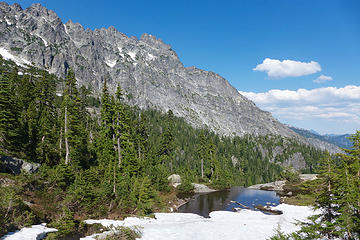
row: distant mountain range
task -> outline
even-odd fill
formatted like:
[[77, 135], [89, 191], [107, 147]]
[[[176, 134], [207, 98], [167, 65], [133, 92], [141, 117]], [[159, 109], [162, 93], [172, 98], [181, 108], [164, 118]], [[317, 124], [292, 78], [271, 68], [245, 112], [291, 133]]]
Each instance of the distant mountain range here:
[[331, 144], [333, 144], [341, 148], [345, 148], [348, 149], [352, 147], [353, 146], [351, 142], [348, 138], [348, 137], [352, 135], [348, 134], [339, 135], [333, 134], [328, 134], [322, 135], [313, 130], [308, 130], [291, 126], [287, 126], [295, 132], [304, 137], [310, 139], [317, 139], [321, 141], [327, 142]]

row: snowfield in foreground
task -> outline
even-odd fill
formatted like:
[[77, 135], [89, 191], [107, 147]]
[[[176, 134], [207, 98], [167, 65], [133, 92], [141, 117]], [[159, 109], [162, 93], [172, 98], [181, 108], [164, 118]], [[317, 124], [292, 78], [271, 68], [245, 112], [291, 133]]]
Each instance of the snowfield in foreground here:
[[34, 225], [29, 228], [24, 228], [20, 230], [13, 233], [9, 233], [1, 238], [1, 240], [34, 240], [43, 239], [49, 232], [53, 232], [57, 231], [57, 229], [51, 228], [47, 228], [45, 223], [37, 225]]
[[[265, 239], [273, 235], [279, 225], [282, 231], [286, 233], [294, 232], [300, 228], [295, 225], [296, 220], [305, 221], [307, 217], [316, 213], [310, 207], [281, 204], [273, 208], [284, 211], [282, 215], [266, 215], [258, 211], [242, 210], [238, 213], [225, 211], [215, 211], [210, 213], [210, 218], [204, 218], [198, 215], [189, 213], [155, 213], [156, 219], [146, 218], [129, 217], [122, 221], [118, 220], [86, 220], [87, 224], [100, 223], [104, 226], [123, 226], [135, 228], [136, 227], [141, 231], [142, 239], [149, 240], [169, 240], [173, 239], [190, 240], [208, 240], [247, 239], [245, 240]], [[34, 225], [30, 228], [24, 228], [14, 233], [10, 233], [1, 238], [1, 240], [36, 240], [44, 238], [48, 232], [58, 231], [53, 228], [47, 228], [45, 223], [38, 225]], [[81, 239], [84, 240], [95, 239], [95, 235], [106, 235], [106, 232], [102, 234], [96, 234]]]
[[[294, 224], [297, 220], [304, 221], [310, 216], [316, 213], [310, 207], [281, 204], [273, 208], [284, 211], [282, 215], [266, 215], [258, 211], [242, 210], [238, 213], [225, 211], [215, 211], [210, 213], [210, 218], [204, 218], [198, 215], [189, 213], [155, 213], [156, 219], [146, 218], [141, 218], [129, 217], [122, 221], [118, 220], [86, 220], [87, 224], [100, 223], [104, 226], [122, 226], [133, 227], [138, 226], [141, 231], [142, 239], [149, 240], [169, 240], [173, 239], [190, 240], [196, 239], [199, 240], [204, 239], [209, 240], [214, 239], [218, 240], [237, 239], [265, 239], [273, 235], [279, 224], [283, 232], [288, 233], [296, 231], [300, 228]], [[94, 235], [81, 239], [85, 240], [96, 239]]]

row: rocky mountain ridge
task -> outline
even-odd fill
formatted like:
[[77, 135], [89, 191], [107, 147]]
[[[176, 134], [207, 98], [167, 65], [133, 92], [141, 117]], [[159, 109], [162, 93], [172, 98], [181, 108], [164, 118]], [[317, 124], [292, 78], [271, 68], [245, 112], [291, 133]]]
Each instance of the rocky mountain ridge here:
[[169, 45], [149, 34], [143, 34], [140, 39], [129, 37], [112, 27], [92, 30], [83, 28], [81, 24], [69, 21], [64, 25], [56, 13], [38, 4], [34, 4], [23, 10], [19, 4], [8, 5], [4, 2], [0, 2], [0, 52], [5, 58], [9, 58], [23, 65], [30, 63], [64, 78], [70, 66], [75, 72], [79, 85], [91, 86], [95, 93], [99, 93], [106, 79], [110, 91], [114, 92], [119, 82], [126, 93], [128, 103], [143, 108], [156, 108], [164, 112], [170, 109], [178, 116], [183, 117], [195, 127], [206, 127], [220, 134], [229, 136], [250, 134], [259, 135], [274, 134], [297, 139], [301, 142], [309, 144], [307, 140], [273, 118], [269, 112], [262, 111], [254, 103], [243, 96], [223, 78], [218, 74], [193, 67], [184, 67], [176, 53]]

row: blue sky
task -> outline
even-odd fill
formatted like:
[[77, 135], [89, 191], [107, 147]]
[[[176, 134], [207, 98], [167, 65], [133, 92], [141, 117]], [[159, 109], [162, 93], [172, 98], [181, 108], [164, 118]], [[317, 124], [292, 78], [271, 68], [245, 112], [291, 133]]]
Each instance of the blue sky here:
[[[55, 11], [65, 23], [70, 19], [92, 29], [113, 26], [127, 35], [140, 37], [145, 32], [156, 36], [172, 46], [185, 66], [193, 66], [218, 73], [224, 77], [236, 88], [262, 108], [269, 111], [282, 122], [309, 129], [313, 129], [321, 133], [353, 133], [360, 128], [360, 1], [306, 0], [291, 0], [205, 1], [80, 1], [48, 1], [36, 1]], [[6, 1], [10, 3], [19, 2], [24, 9], [35, 1]]]

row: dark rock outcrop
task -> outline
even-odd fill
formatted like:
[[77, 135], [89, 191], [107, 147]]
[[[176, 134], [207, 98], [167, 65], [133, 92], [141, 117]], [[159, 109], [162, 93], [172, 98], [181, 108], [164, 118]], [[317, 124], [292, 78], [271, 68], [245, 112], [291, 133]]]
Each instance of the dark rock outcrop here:
[[23, 172], [31, 174], [36, 172], [39, 169], [40, 165], [39, 163], [30, 163], [20, 159], [8, 156], [1, 156], [0, 159], [0, 172], [7, 173], [9, 173], [17, 175]]

